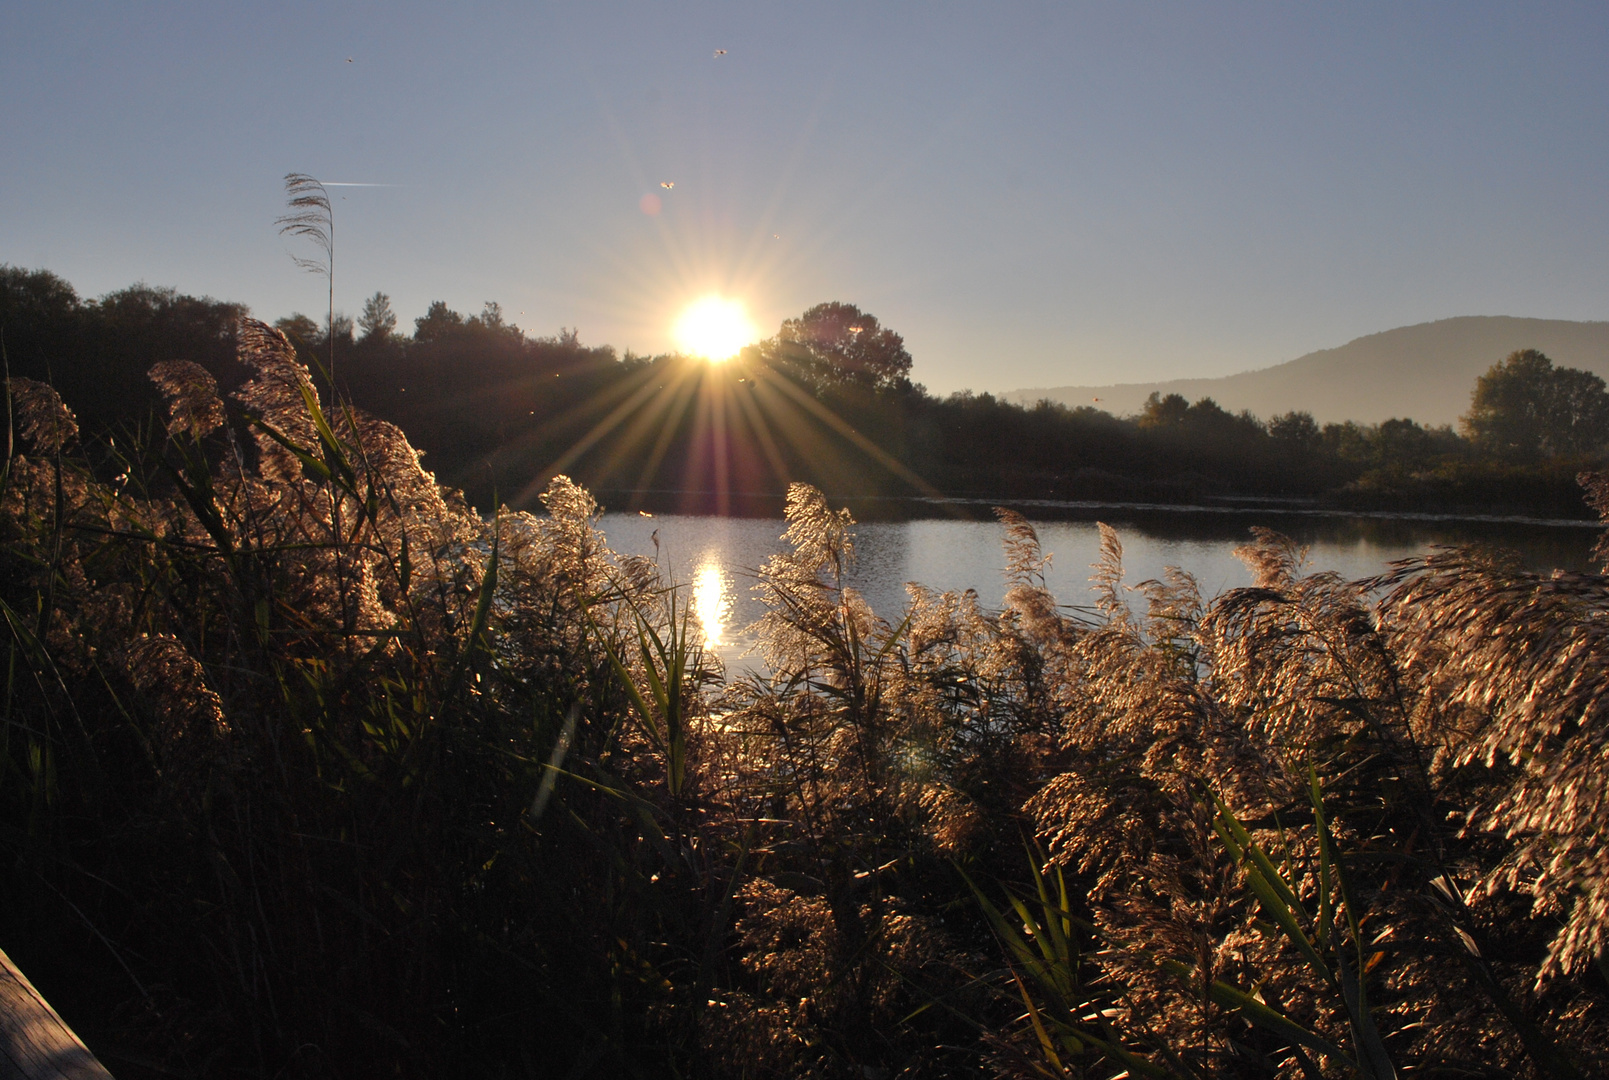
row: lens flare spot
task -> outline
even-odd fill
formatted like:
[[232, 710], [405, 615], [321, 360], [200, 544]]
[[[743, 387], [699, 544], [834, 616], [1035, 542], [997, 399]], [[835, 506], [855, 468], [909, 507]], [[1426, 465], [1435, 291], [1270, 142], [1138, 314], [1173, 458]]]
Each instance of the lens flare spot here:
[[713, 561], [707, 561], [699, 567], [694, 579], [692, 602], [693, 613], [703, 631], [706, 647], [717, 648], [725, 642], [726, 626], [731, 614], [732, 600], [729, 580], [721, 566]]
[[662, 211], [662, 201], [659, 195], [653, 193], [649, 193], [642, 196], [639, 202], [639, 208], [642, 213], [648, 216], [656, 216]]
[[680, 315], [672, 331], [677, 345], [683, 352], [717, 362], [729, 359], [758, 336], [757, 328], [749, 318], [741, 302], [712, 295], [697, 300]]

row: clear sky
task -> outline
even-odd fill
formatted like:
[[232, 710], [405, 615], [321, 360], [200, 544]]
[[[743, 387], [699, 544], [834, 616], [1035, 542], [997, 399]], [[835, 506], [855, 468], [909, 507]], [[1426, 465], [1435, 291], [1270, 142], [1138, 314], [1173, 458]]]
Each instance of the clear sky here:
[[58, 272], [91, 297], [139, 280], [247, 303], [262, 317], [323, 310], [323, 282], [296, 269], [276, 228], [286, 172], [393, 186], [336, 189], [336, 307], [353, 314], [374, 290], [390, 293], [406, 327], [436, 298], [469, 315], [490, 299], [530, 332], [577, 327], [583, 342], [662, 352], [678, 309], [707, 291], [741, 297], [766, 331], [818, 301], [853, 301], [905, 335], [918, 379], [937, 392], [1214, 375], [1265, 366], [1379, 330], [1463, 313], [1609, 319], [1609, 4], [1415, 4], [725, 3], [29, 3], [5, 0], [0, 13], [0, 262]]

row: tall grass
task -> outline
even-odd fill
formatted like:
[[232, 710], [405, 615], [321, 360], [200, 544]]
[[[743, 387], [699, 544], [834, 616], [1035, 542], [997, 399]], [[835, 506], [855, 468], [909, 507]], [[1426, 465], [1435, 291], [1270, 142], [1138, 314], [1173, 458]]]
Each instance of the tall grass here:
[[1604, 577], [1528, 574], [1496, 554], [1444, 551], [1362, 584], [1307, 570], [1298, 547], [1265, 531], [1243, 550], [1257, 584], [1208, 600], [1185, 573], [1127, 588], [1118, 536], [1105, 531], [1093, 612], [1075, 616], [1048, 593], [1032, 524], [1001, 514], [1010, 585], [1003, 610], [913, 585], [904, 612], [882, 618], [848, 585], [854, 522], [802, 484], [788, 496], [788, 550], [759, 569], [765, 675], [729, 680], [705, 658], [682, 591], [652, 561], [608, 550], [589, 493], [561, 477], [545, 493], [546, 514], [478, 513], [435, 483], [398, 429], [323, 398], [280, 334], [247, 322], [239, 346], [250, 379], [225, 397], [199, 366], [169, 361], [151, 373], [170, 405], [164, 424], [104, 445], [79, 445], [74, 419], [46, 385], [12, 381], [15, 446], [0, 480], [6, 682], [0, 740], [0, 929], [5, 945], [119, 1072], [208, 1076], [442, 1075], [795, 1077], [1002, 1076], [1591, 1076], [1607, 1069], [1602, 736]]

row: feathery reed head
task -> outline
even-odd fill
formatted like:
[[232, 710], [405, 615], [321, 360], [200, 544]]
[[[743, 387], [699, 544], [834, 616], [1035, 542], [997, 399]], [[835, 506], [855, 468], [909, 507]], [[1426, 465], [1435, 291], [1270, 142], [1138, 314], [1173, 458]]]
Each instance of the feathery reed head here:
[[190, 361], [172, 360], [159, 362], [150, 369], [149, 376], [167, 400], [169, 415], [167, 429], [171, 438], [186, 435], [199, 440], [224, 425], [225, 419], [223, 404], [218, 395], [216, 381], [206, 369]]

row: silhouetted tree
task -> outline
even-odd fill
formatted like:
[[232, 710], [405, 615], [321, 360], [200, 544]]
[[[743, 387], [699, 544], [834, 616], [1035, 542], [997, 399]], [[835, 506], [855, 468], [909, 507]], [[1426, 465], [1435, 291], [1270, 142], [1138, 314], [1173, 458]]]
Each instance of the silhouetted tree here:
[[1370, 429], [1353, 421], [1346, 421], [1341, 423], [1326, 423], [1321, 430], [1322, 445], [1324, 452], [1333, 458], [1344, 462], [1365, 465], [1373, 463], [1372, 434]]
[[1294, 411], [1276, 416], [1269, 420], [1267, 427], [1269, 435], [1281, 449], [1289, 453], [1309, 454], [1315, 452], [1321, 445], [1320, 431], [1311, 413], [1304, 411]]
[[464, 324], [465, 329], [472, 332], [482, 332], [502, 336], [515, 341], [522, 341], [524, 336], [519, 327], [505, 321], [500, 304], [494, 301], [485, 301], [480, 315], [467, 319]]
[[815, 305], [796, 319], [785, 320], [776, 338], [762, 347], [774, 364], [778, 361], [803, 381], [822, 389], [836, 384], [876, 389], [908, 389], [912, 358], [904, 346], [902, 335], [880, 326], [876, 317], [851, 304], [834, 302]]
[[323, 335], [319, 326], [312, 318], [302, 313], [298, 312], [275, 321], [274, 327], [286, 335], [301, 353], [311, 353], [316, 347]]
[[1599, 451], [1609, 439], [1609, 394], [1601, 377], [1577, 369], [1555, 368], [1549, 358], [1535, 349], [1518, 350], [1478, 378], [1472, 395], [1470, 412], [1461, 419], [1464, 432], [1482, 451], [1505, 460], [1522, 463], [1549, 457], [1585, 455]]
[[0, 264], [0, 330], [13, 374], [27, 374], [36, 378], [48, 378], [53, 360], [59, 362], [70, 348], [80, 316], [80, 300], [72, 286], [51, 272], [43, 270], [32, 271]]
[[1265, 432], [1261, 422], [1247, 410], [1232, 414], [1221, 407], [1211, 397], [1204, 397], [1189, 407], [1183, 418], [1185, 427], [1195, 432], [1222, 438], [1260, 438]]
[[394, 331], [398, 320], [387, 294], [378, 291], [366, 301], [358, 321], [364, 340], [383, 340], [390, 337]]
[[1172, 392], [1164, 397], [1157, 392], [1152, 392], [1149, 396], [1136, 420], [1137, 425], [1143, 428], [1162, 427], [1173, 427], [1181, 425], [1190, 407], [1186, 397]]
[[1560, 367], [1554, 368], [1548, 437], [1554, 453], [1566, 456], [1580, 456], [1599, 453], [1609, 441], [1609, 393], [1603, 378], [1584, 370]]
[[71, 315], [79, 306], [79, 299], [75, 290], [68, 282], [47, 270], [28, 270], [8, 265], [0, 265], [0, 318], [10, 325], [25, 320], [60, 319]]
[[414, 341], [434, 341], [443, 339], [462, 329], [464, 325], [464, 319], [461, 314], [449, 308], [444, 301], [437, 300], [431, 303], [425, 315], [415, 319]]
[[234, 362], [234, 326], [246, 310], [242, 305], [179, 294], [175, 290], [138, 284], [85, 303], [70, 285], [52, 273], [0, 266], [0, 324], [11, 375], [50, 382], [74, 409], [85, 432], [104, 430], [130, 420], [138, 421], [161, 400], [144, 374], [153, 363], [183, 358], [203, 365], [228, 384]]
[[1411, 419], [1394, 418], [1383, 422], [1376, 428], [1377, 459], [1383, 465], [1410, 468], [1428, 462], [1434, 453], [1432, 433]]

